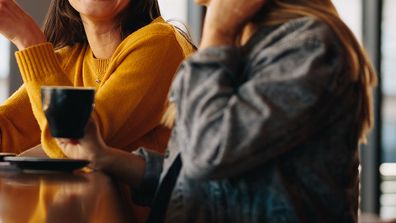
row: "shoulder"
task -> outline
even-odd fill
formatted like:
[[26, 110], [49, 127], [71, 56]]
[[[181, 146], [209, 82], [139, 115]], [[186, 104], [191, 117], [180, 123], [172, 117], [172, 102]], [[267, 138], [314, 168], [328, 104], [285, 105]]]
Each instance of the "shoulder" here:
[[120, 48], [125, 49], [130, 49], [130, 50], [138, 48], [142, 46], [151, 47], [158, 47], [166, 49], [167, 48], [174, 50], [177, 50], [186, 55], [193, 51], [193, 47], [183, 35], [172, 25], [166, 22], [160, 17], [149, 24], [143, 27], [126, 37], [120, 45]]
[[311, 17], [303, 17], [295, 19], [289, 21], [289, 22], [285, 23], [274, 30], [270, 35], [271, 38], [280, 40], [285, 39], [292, 40], [292, 42], [296, 41], [316, 39], [325, 42], [332, 42], [336, 39], [338, 39], [335, 33], [331, 27], [325, 22], [315, 18]]
[[136, 31], [136, 33], [143, 34], [150, 34], [169, 35], [174, 35], [175, 31], [174, 26], [167, 22], [161, 17], [159, 17], [157, 18], [149, 24]]
[[123, 42], [131, 43], [135, 43], [141, 41], [156, 39], [157, 40], [176, 40], [176, 31], [174, 27], [170, 24], [166, 22], [160, 17], [155, 20], [149, 24], [139, 29], [128, 36], [126, 38]]
[[258, 30], [253, 36], [249, 44], [253, 45], [252, 50], [254, 47], [258, 51], [257, 47], [263, 49], [272, 49], [276, 51], [281, 51], [288, 48], [314, 50], [321, 48], [328, 48], [341, 49], [342, 47], [339, 38], [331, 27], [323, 21], [310, 17], [301, 17], [275, 27], [265, 27]]
[[319, 89], [324, 89], [329, 85], [331, 81], [345, 76], [347, 61], [346, 51], [341, 43], [341, 41], [331, 27], [324, 22], [308, 17], [295, 19], [276, 27], [268, 28], [263, 28], [256, 32], [249, 43], [250, 45], [246, 47], [245, 56], [246, 65], [245, 70], [247, 75], [251, 78], [257, 78], [263, 82], [275, 82], [281, 85], [297, 84], [301, 87], [305, 87]]
[[332, 38], [336, 37], [334, 32], [327, 23], [316, 18], [310, 17], [300, 17], [302, 18], [297, 18], [290, 21], [280, 26], [279, 27], [274, 34], [281, 35], [294, 35], [299, 34], [303, 36], [309, 37], [313, 37], [326, 39], [328, 36], [328, 38]]
[[301, 17], [275, 27], [264, 27], [258, 30], [252, 37], [245, 47], [246, 55], [253, 66], [259, 65], [278, 64], [280, 58], [289, 63], [298, 61], [300, 65], [316, 61], [318, 57], [322, 63], [329, 63], [329, 65], [336, 65], [339, 67], [344, 65], [345, 50], [334, 30], [324, 22], [311, 17]]

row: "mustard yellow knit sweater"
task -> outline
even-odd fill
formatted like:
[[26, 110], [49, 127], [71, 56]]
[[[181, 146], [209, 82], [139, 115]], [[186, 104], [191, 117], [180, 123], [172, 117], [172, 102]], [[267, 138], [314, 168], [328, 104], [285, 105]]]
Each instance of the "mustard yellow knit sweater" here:
[[40, 87], [44, 85], [77, 86], [96, 87], [95, 107], [92, 115], [97, 122], [103, 137], [108, 145], [130, 151], [142, 146], [159, 151], [163, 150], [166, 146], [170, 130], [160, 124], [161, 117], [166, 107], [167, 95], [170, 85], [176, 70], [182, 60], [194, 50], [186, 39], [160, 17], [150, 24], [133, 33], [123, 40], [110, 59], [96, 59], [89, 46], [80, 44], [55, 51], [51, 43], [44, 43], [16, 52], [16, 57], [24, 83], [0, 108], [1, 151], [20, 152], [41, 143], [46, 153], [51, 157], [63, 157], [63, 154], [50, 134], [41, 104]]

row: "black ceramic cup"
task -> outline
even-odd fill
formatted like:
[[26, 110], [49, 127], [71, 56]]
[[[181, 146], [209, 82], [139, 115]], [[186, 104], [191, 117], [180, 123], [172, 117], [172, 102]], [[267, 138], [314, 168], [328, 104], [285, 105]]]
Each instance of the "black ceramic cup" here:
[[78, 139], [84, 137], [84, 130], [93, 108], [94, 104], [95, 89], [93, 88], [62, 86], [43, 86], [41, 89], [42, 104], [43, 110], [47, 119], [50, 131], [53, 137], [60, 138]]

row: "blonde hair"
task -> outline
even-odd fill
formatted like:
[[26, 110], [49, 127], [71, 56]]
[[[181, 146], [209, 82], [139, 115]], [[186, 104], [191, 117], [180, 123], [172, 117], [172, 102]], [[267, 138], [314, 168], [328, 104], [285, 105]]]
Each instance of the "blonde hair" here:
[[176, 110], [176, 106], [173, 102], [169, 102], [169, 100], [166, 104], [165, 109], [166, 107], [165, 111], [162, 116], [161, 123], [163, 125], [169, 128], [172, 128], [174, 125], [176, 118], [177, 113]]
[[[360, 142], [365, 143], [367, 142], [366, 138], [369, 131], [373, 125], [373, 89], [377, 83], [377, 77], [365, 52], [361, 45], [360, 45], [351, 31], [340, 18], [331, 0], [268, 0], [268, 2], [251, 21], [261, 26], [268, 26], [279, 25], [287, 22], [292, 19], [305, 16], [312, 17], [324, 22], [334, 31], [345, 49], [346, 57], [348, 64], [347, 70], [350, 75], [351, 80], [361, 83], [362, 88], [362, 98], [360, 106], [361, 110], [359, 119], [360, 121], [359, 136]], [[176, 114], [175, 106], [173, 104], [163, 117], [163, 119], [169, 125], [173, 125]]]
[[294, 18], [305, 16], [313, 17], [326, 23], [335, 33], [345, 49], [346, 57], [348, 64], [347, 70], [352, 80], [360, 83], [362, 88], [362, 98], [360, 106], [362, 110], [359, 115], [360, 124], [359, 135], [360, 142], [365, 143], [367, 142], [367, 135], [374, 123], [373, 98], [373, 89], [377, 83], [377, 79], [376, 74], [371, 64], [365, 51], [356, 39], [354, 35], [351, 31], [340, 18], [335, 7], [330, 0], [269, 0], [268, 6], [263, 7], [260, 14], [255, 18], [260, 25], [269, 26], [282, 24]]

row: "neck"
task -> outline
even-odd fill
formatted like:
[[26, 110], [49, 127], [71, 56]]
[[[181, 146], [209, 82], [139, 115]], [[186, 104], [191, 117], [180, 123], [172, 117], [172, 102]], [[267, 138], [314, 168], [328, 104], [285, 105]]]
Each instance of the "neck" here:
[[121, 37], [120, 33], [119, 28], [114, 25], [114, 23], [104, 22], [100, 22], [83, 19], [83, 23], [89, 45], [95, 57], [101, 59], [107, 59], [111, 57], [120, 43], [121, 43]]

